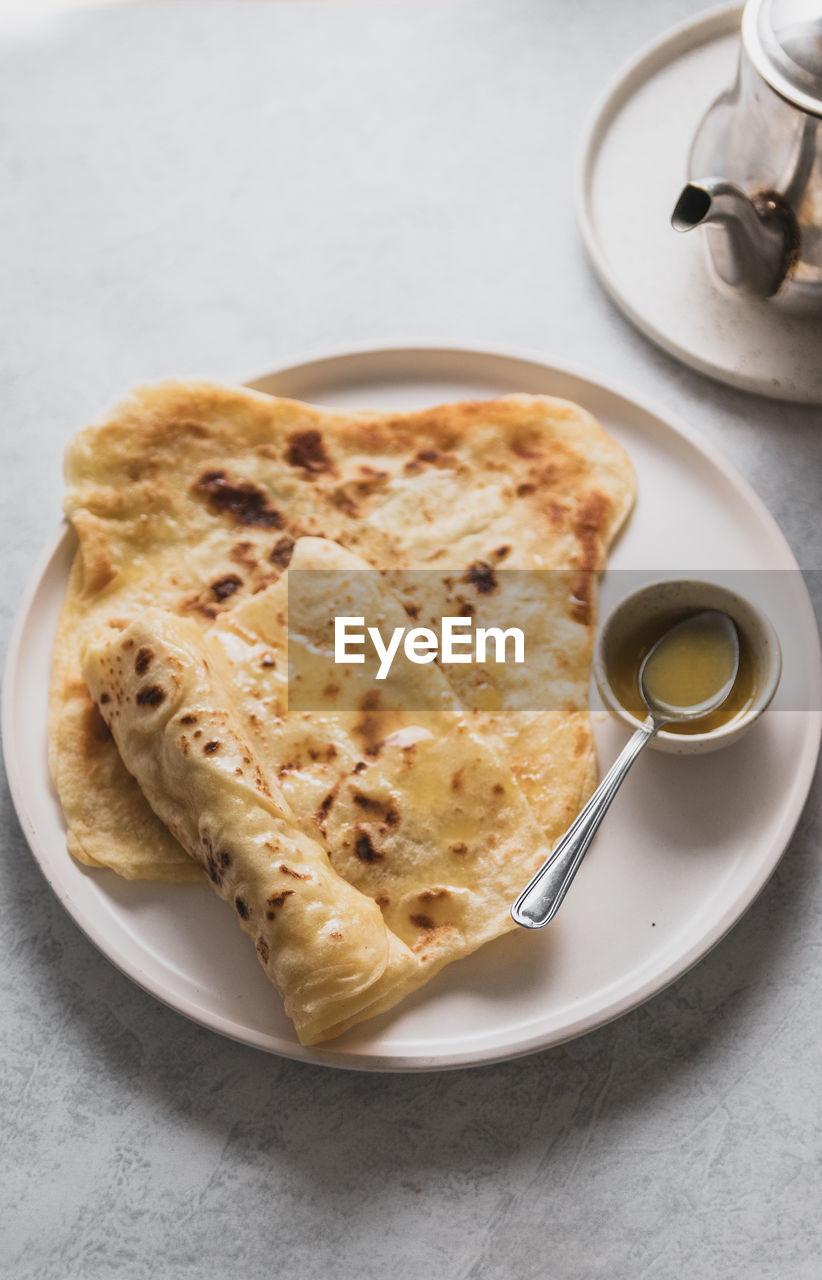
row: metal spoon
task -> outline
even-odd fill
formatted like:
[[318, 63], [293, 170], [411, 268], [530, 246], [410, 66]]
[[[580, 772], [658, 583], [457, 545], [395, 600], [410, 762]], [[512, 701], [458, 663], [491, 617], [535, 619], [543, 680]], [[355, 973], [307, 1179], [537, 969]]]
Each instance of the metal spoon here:
[[[704, 610], [669, 629], [656, 643], [642, 662], [639, 673], [639, 689], [649, 714], [642, 726], [637, 729], [588, 802], [555, 847], [551, 854], [514, 903], [511, 914], [516, 923], [528, 928], [539, 928], [549, 923], [559, 908], [602, 820], [624, 778], [640, 752], [665, 724], [696, 719], [716, 710], [729, 695], [736, 678], [739, 662], [739, 638], [735, 624], [728, 615], [718, 610]], [[663, 683], [665, 657], [677, 646], [695, 639], [698, 633], [716, 640], [723, 649], [725, 669], [715, 688], [699, 689], [703, 696], [684, 705], [677, 703]]]

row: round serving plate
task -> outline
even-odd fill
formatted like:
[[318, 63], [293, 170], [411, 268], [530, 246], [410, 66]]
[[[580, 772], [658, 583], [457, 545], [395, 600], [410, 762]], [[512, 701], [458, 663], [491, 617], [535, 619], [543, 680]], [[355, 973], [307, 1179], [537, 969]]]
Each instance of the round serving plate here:
[[720, 283], [709, 266], [704, 230], [676, 233], [671, 226], [671, 214], [688, 175], [688, 155], [699, 123], [714, 100], [734, 83], [739, 52], [742, 6], [734, 5], [704, 15], [679, 27], [649, 47], [619, 73], [594, 110], [585, 136], [578, 194], [579, 221], [588, 256], [602, 284], [626, 316], [655, 343], [690, 366], [725, 383], [769, 397], [807, 403], [822, 403], [822, 313], [801, 315], [787, 310], [779, 301], [748, 298]]
[[[23, 831], [46, 878], [72, 917], [104, 954], [139, 985], [186, 1016], [220, 1033], [279, 1055], [344, 1068], [389, 1071], [439, 1070], [504, 1060], [566, 1041], [603, 1024], [653, 996], [696, 962], [733, 926], [763, 887], [786, 847], [811, 783], [820, 740], [820, 647], [812, 607], [792, 553], [766, 507], [715, 450], [681, 422], [589, 377], [519, 353], [424, 346], [350, 351], [283, 367], [248, 385], [333, 408], [409, 409], [466, 398], [485, 398], [517, 391], [555, 395], [581, 402], [627, 448], [638, 474], [638, 503], [613, 552], [603, 584], [602, 609], [644, 576], [715, 575], [715, 566], [743, 575], [754, 597], [762, 583], [779, 583], [789, 624], [780, 633], [786, 669], [793, 672], [801, 701], [786, 688], [745, 740], [708, 758], [645, 757], [626, 784], [555, 922], [542, 932], [516, 930], [447, 969], [396, 1009], [322, 1047], [301, 1047], [244, 934], [209, 886], [167, 886], [126, 880], [77, 865], [66, 853], [64, 822], [47, 770], [47, 696], [52, 642], [74, 548], [74, 535], [64, 524], [38, 566], [17, 615], [3, 687], [3, 734], [8, 779]], [[597, 711], [595, 729], [600, 762], [607, 767], [625, 740], [626, 730]]]

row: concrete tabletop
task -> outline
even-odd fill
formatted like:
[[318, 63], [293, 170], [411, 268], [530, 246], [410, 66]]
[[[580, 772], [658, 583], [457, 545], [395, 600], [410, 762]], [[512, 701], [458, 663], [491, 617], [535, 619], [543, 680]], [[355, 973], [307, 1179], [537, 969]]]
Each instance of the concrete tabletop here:
[[[3, 643], [38, 552], [60, 519], [62, 449], [71, 433], [139, 381], [203, 375], [236, 383], [312, 350], [409, 339], [524, 347], [641, 391], [698, 427], [749, 480], [778, 520], [803, 568], [822, 567], [822, 411], [755, 398], [708, 381], [665, 356], [634, 331], [605, 297], [584, 260], [571, 199], [585, 114], [609, 77], [645, 43], [694, 13], [688, 0], [331, 0], [273, 4], [204, 2], [113, 5], [0, 22], [0, 403], [2, 407]], [[337, 1071], [275, 1058], [209, 1033], [146, 995], [104, 959], [59, 905], [30, 855], [2, 786], [0, 929], [0, 1274], [8, 1280], [225, 1277], [570, 1280], [816, 1280], [821, 1264], [822, 951], [822, 791], [818, 776], [802, 819], [772, 881], [730, 935], [692, 971], [634, 1013], [565, 1046], [499, 1065], [430, 1075], [381, 1075]]]

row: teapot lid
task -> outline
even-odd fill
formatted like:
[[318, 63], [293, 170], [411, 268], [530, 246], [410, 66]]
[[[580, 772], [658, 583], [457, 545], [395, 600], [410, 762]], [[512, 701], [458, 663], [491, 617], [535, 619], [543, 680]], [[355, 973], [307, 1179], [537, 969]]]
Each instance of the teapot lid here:
[[804, 111], [822, 116], [822, 0], [748, 0], [743, 14], [742, 25], [743, 42], [757, 70], [778, 94]]

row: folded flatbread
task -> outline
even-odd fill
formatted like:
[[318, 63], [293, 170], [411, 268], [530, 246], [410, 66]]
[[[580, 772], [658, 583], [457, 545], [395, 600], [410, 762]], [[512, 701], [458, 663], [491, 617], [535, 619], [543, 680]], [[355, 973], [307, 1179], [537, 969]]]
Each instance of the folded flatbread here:
[[413, 413], [342, 413], [209, 383], [167, 383], [137, 391], [108, 416], [77, 433], [67, 449], [65, 509], [80, 540], [55, 641], [49, 712], [49, 763], [67, 822], [67, 847], [78, 860], [133, 878], [189, 880], [200, 874], [151, 809], [126, 769], [88, 693], [79, 665], [86, 637], [110, 622], [126, 624], [151, 604], [191, 618], [206, 630], [279, 578], [291, 559], [295, 540], [305, 534], [335, 540], [378, 569], [453, 569], [454, 609], [474, 608], [478, 621], [493, 619], [499, 568], [565, 570], [565, 591], [552, 608], [565, 673], [576, 684], [577, 696], [557, 711], [486, 714], [482, 729], [496, 738], [548, 836], [558, 836], [594, 781], [594, 753], [586, 700], [595, 608], [595, 576], [634, 499], [635, 480], [628, 456], [584, 409], [563, 400], [521, 395], [441, 406]]
[[[82, 675], [125, 764], [153, 811], [234, 910], [304, 1043], [313, 1044], [389, 1008], [446, 964], [512, 927], [509, 905], [522, 881], [550, 850], [510, 772], [456, 709], [426, 714], [372, 713], [368, 736], [374, 749], [364, 759], [361, 714], [333, 713], [333, 693], [311, 727], [311, 753], [326, 767], [317, 780], [332, 788], [320, 801], [308, 781], [282, 785], [265, 763], [287, 729], [272, 707], [244, 725], [235, 705], [243, 674], [253, 667], [255, 652], [236, 627], [209, 642], [192, 621], [150, 608], [124, 631], [106, 628], [86, 645]], [[293, 733], [287, 745], [292, 758], [281, 778], [298, 779], [304, 766]], [[362, 563], [330, 544], [319, 556], [359, 570]], [[270, 640], [280, 613], [276, 586], [261, 605], [271, 619]], [[239, 674], [232, 677], [225, 637], [230, 633]], [[287, 798], [290, 793], [306, 816], [301, 824]], [[236, 651], [238, 642], [249, 648], [244, 660]]]
[[[304, 944], [289, 933], [278, 961], [268, 938], [240, 920], [268, 949], [267, 971], [281, 991], [301, 1037], [314, 1041], [390, 1005], [446, 963], [510, 927], [509, 903], [590, 792], [596, 773], [587, 697], [597, 572], [634, 499], [634, 475], [625, 453], [583, 409], [545, 397], [513, 396], [405, 414], [333, 413], [295, 402], [207, 384], [166, 384], [136, 393], [109, 417], [77, 434], [66, 455], [66, 509], [80, 539], [55, 643], [50, 704], [50, 765], [67, 820], [67, 846], [77, 859], [124, 875], [180, 881], [215, 873], [199, 834], [215, 822], [207, 779], [231, 782], [216, 759], [189, 757], [170, 727], [190, 708], [152, 722], [176, 791], [146, 764], [149, 720], [137, 716], [137, 685], [126, 731], [106, 711], [103, 654], [146, 627], [139, 647], [189, 656], [189, 691], [231, 725], [232, 750], [254, 759], [270, 795], [247, 783], [249, 882], [257, 918], [282, 873], [254, 861], [263, 831], [278, 821], [278, 842], [306, 841], [336, 878], [315, 883], [348, 885], [368, 937], [382, 937], [385, 963], [361, 963], [362, 992], [346, 979], [318, 1014], [311, 984], [292, 959]], [[287, 570], [371, 566], [384, 571], [385, 610], [423, 624], [445, 611], [493, 625], [505, 588], [503, 569], [558, 571], [521, 607], [550, 616], [538, 677], [555, 680], [563, 695], [549, 711], [530, 705], [522, 690], [483, 674], [487, 703], [477, 697], [476, 672], [464, 667], [441, 676], [442, 711], [425, 715], [341, 706], [332, 692], [310, 712], [289, 711], [287, 699]], [[418, 592], [405, 571], [440, 570], [441, 590]], [[204, 662], [220, 675], [207, 697], [201, 682]], [[169, 794], [197, 797], [185, 818]], [[240, 805], [238, 790], [225, 790], [226, 805]], [[222, 867], [224, 893], [238, 895]]]
[[83, 670], [88, 687], [113, 735], [123, 760], [156, 815], [205, 872], [222, 897], [232, 905], [242, 927], [253, 937], [261, 963], [281, 994], [302, 1041], [309, 1044], [339, 1033], [352, 1023], [386, 1008], [404, 993], [402, 985], [414, 969], [413, 955], [386, 927], [376, 903], [352, 887], [334, 871], [320, 843], [301, 832], [275, 781], [264, 776], [243, 736], [218, 673], [214, 654], [207, 656], [202, 638], [194, 622], [150, 609], [124, 632], [109, 631], [86, 647]]

